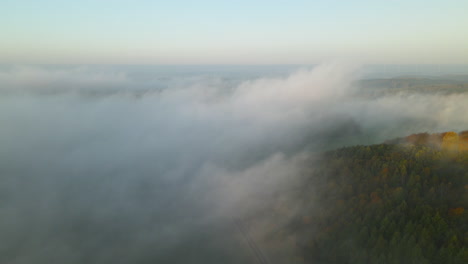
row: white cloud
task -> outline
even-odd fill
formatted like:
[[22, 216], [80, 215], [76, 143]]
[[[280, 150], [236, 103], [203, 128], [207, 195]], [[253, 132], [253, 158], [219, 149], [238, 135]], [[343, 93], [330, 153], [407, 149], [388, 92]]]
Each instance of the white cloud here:
[[[302, 162], [308, 158], [308, 152], [352, 143], [374, 143], [409, 133], [467, 128], [468, 121], [462, 114], [467, 112], [467, 95], [405, 95], [387, 96], [371, 100], [355, 97], [349, 83], [357, 76], [354, 65], [327, 64], [311, 69], [303, 69], [284, 78], [261, 78], [238, 83], [216, 78], [190, 76], [161, 84], [161, 78], [152, 77], [143, 81], [123, 71], [102, 71], [85, 68], [70, 69], [16, 68], [0, 72], [0, 83], [3, 93], [0, 99], [1, 144], [0, 157], [5, 216], [0, 224], [0, 239], [10, 242], [1, 244], [0, 249], [14, 254], [20, 252], [23, 258], [9, 258], [8, 263], [48, 263], [52, 260], [78, 264], [84, 256], [113, 262], [121, 255], [112, 253], [125, 248], [129, 252], [126, 259], [130, 262], [176, 258], [172, 250], [193, 245], [193, 239], [203, 236], [202, 228], [231, 225], [228, 219], [245, 217], [270, 205], [286, 189], [296, 184], [294, 176], [303, 170]], [[228, 242], [213, 231], [207, 238], [222, 244]], [[268, 223], [262, 221], [257, 236], [268, 231]], [[292, 197], [281, 197], [295, 212]], [[270, 219], [279, 224], [291, 215], [285, 215], [285, 219]], [[211, 254], [209, 242], [203, 252]], [[103, 95], [101, 90], [112, 91]], [[24, 244], [23, 239], [34, 242]], [[154, 248], [162, 249], [154, 254]]]

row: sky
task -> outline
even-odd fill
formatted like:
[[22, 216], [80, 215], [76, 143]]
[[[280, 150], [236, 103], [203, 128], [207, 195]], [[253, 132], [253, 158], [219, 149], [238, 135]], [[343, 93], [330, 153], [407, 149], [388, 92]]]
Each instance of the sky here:
[[435, 1], [405, 0], [310, 1], [296, 0], [281, 1], [249, 0], [228, 1], [200, 0], [196, 1], [184, 0], [161, 1], [157, 0], [84, 0], [80, 1], [58, 0], [0, 0], [0, 63], [89, 64], [311, 64], [333, 59], [353, 60], [362, 63], [443, 64], [468, 64], [468, 35], [466, 31], [468, 24], [468, 1], [458, 0]]

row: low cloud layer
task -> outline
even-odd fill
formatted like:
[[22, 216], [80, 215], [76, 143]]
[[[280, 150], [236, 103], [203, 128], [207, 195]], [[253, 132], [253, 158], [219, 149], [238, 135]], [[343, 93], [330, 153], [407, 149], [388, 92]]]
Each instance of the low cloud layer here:
[[298, 210], [292, 198], [285, 195], [287, 189], [299, 184], [298, 179], [311, 155], [322, 150], [346, 145], [378, 143], [387, 139], [419, 132], [460, 131], [468, 128], [468, 120], [464, 115], [468, 110], [468, 95], [400, 94], [370, 99], [358, 96], [351, 84], [358, 76], [358, 67], [331, 63], [297, 71], [287, 76], [251, 78], [233, 77], [226, 78], [219, 74], [162, 75], [140, 74], [86, 67], [72, 68], [21, 67], [4, 69], [0, 73], [0, 168], [1, 176], [0, 263], [19, 263], [256, 263], [234, 222], [249, 218], [278, 201], [289, 211], [281, 218], [262, 217], [252, 229], [252, 236], [261, 246], [271, 228], [285, 222]]

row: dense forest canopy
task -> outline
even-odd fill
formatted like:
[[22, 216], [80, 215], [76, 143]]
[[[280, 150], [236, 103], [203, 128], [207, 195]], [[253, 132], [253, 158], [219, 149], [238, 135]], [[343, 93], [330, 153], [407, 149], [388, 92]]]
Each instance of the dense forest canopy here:
[[[298, 257], [291, 261], [305, 263], [468, 263], [468, 215], [465, 210], [468, 206], [468, 170], [467, 131], [461, 133], [449, 132], [438, 134], [418, 134], [376, 145], [347, 147], [327, 152], [314, 163], [314, 170], [304, 177], [310, 179], [310, 184], [303, 186], [301, 190], [303, 210], [288, 227], [288, 231], [293, 233], [298, 251]], [[311, 206], [312, 199], [318, 200]]]

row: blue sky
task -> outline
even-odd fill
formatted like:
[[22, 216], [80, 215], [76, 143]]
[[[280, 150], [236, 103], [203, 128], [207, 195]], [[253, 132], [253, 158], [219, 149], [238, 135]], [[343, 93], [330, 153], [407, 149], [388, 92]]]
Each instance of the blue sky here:
[[287, 1], [261, 0], [216, 1], [208, 0], [189, 1], [107, 0], [80, 1], [56, 0], [0, 0], [0, 63], [99, 63], [168, 64], [308, 64], [330, 59], [355, 60], [366, 63], [468, 63], [468, 15], [468, 1], [458, 0], [432, 1], [407, 0], [313, 1], [291, 0]]

